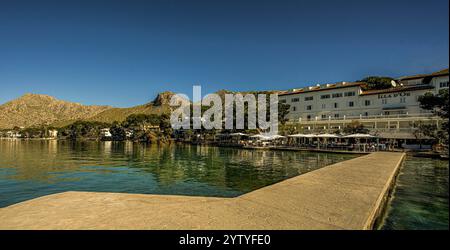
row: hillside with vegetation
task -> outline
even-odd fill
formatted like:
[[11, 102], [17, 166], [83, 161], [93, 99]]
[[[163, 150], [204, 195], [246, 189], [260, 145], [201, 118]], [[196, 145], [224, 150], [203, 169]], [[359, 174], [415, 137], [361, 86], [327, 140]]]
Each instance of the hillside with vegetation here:
[[152, 102], [142, 105], [140, 105], [128, 108], [112, 108], [104, 111], [88, 119], [89, 121], [93, 121], [109, 123], [126, 121], [124, 120], [131, 115], [143, 114], [146, 115], [158, 115], [170, 112], [170, 100], [174, 93], [167, 91], [158, 94], [156, 98]]
[[[0, 129], [11, 129], [15, 127], [36, 128], [47, 126], [59, 128], [66, 127], [79, 121], [91, 122], [105, 124], [111, 124], [115, 122], [124, 122], [130, 115], [155, 115], [170, 114], [170, 100], [175, 93], [168, 91], [158, 94], [154, 100], [146, 104], [125, 108], [119, 108], [107, 106], [88, 106], [70, 102], [59, 100], [51, 96], [34, 94], [27, 94], [17, 99], [4, 104], [0, 106]], [[225, 94], [233, 94], [238, 92], [224, 90], [216, 92], [221, 98], [224, 106], [224, 98]], [[241, 94], [270, 94], [276, 91], [254, 91], [252, 92], [241, 92]]]
[[111, 123], [115, 121], [120, 122], [124, 121], [127, 117], [133, 114], [144, 114], [148, 115], [153, 114], [160, 114], [169, 111], [169, 107], [164, 105], [158, 106], [151, 103], [146, 104], [127, 108], [115, 108], [109, 109], [98, 114], [86, 120], [93, 121]]
[[17, 127], [30, 127], [35, 126], [50, 125], [56, 122], [62, 122], [71, 120], [86, 119], [97, 115], [112, 108], [109, 106], [91, 106], [83, 105], [78, 103], [63, 101], [47, 95], [33, 94], [25, 94], [19, 98], [8, 102], [0, 106], [0, 129], [5, 129]]

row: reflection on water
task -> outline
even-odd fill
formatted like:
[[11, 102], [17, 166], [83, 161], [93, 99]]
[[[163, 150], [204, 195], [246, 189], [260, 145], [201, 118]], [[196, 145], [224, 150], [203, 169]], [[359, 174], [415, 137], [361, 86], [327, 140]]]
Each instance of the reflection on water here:
[[441, 160], [423, 158], [407, 157], [407, 158], [401, 170], [393, 196], [392, 200], [389, 205], [386, 218], [382, 229], [390, 230], [393, 229], [435, 229], [448, 230], [449, 226], [449, 162]]
[[233, 197], [318, 168], [355, 157], [351, 155], [299, 152], [245, 150], [240, 149], [182, 145], [159, 146], [125, 142], [91, 142], [45, 141], [0, 140], [0, 207], [48, 194], [66, 191], [90, 191], [192, 195]]

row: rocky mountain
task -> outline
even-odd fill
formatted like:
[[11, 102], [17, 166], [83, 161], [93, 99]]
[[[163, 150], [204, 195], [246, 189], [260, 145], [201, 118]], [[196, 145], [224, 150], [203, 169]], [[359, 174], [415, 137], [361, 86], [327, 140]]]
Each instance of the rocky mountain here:
[[176, 94], [170, 91], [167, 91], [159, 93], [152, 103], [157, 106], [165, 105], [169, 105], [170, 103], [170, 101], [173, 95], [175, 95]]
[[77, 120], [97, 121], [111, 123], [115, 121], [122, 121], [132, 114], [160, 114], [166, 112], [170, 112], [170, 99], [175, 93], [168, 91], [157, 94], [159, 95], [151, 102], [145, 104], [127, 108], [116, 108], [108, 106], [87, 106], [77, 103], [63, 101], [47, 95], [31, 94], [26, 94], [19, 98], [1, 105], [0, 106], [0, 129], [19, 127], [27, 127], [43, 125], [49, 125], [57, 127], [61, 127], [69, 124]]
[[[115, 121], [121, 122], [127, 118], [130, 114], [155, 114], [170, 113], [171, 108], [169, 104], [172, 97], [175, 93], [168, 91], [158, 94], [154, 100], [146, 104], [136, 106], [127, 108], [116, 108], [108, 106], [88, 106], [77, 103], [63, 101], [47, 95], [31, 94], [26, 94], [19, 98], [1, 105], [0, 106], [0, 129], [19, 127], [27, 127], [43, 125], [49, 125], [59, 127], [68, 125], [78, 120], [95, 121], [111, 123]], [[223, 100], [225, 94], [234, 92], [226, 90], [221, 90], [216, 92]], [[272, 93], [275, 91], [263, 91], [259, 92], [241, 92], [242, 94], [253, 93]]]
[[143, 105], [140, 105], [128, 108], [112, 108], [104, 111], [92, 117], [87, 120], [104, 122], [111, 123], [115, 121], [122, 121], [126, 119], [129, 115], [134, 114], [155, 114], [170, 113], [170, 101], [172, 97], [175, 93], [168, 91], [158, 93], [157, 97], [153, 101]]
[[33, 94], [25, 94], [19, 98], [8, 102], [0, 106], [0, 128], [12, 128], [16, 126], [21, 127], [28, 127], [42, 125], [50, 125], [56, 122], [81, 119], [87, 119], [112, 108], [109, 106], [88, 106], [77, 103], [63, 101], [47, 95]]
[[[132, 107], [128, 108], [111, 108], [104, 111], [94, 116], [85, 120], [96, 121], [110, 123], [116, 121], [120, 122], [125, 120], [129, 115], [134, 114], [155, 114], [170, 113], [171, 109], [170, 105], [170, 101], [172, 97], [175, 93], [169, 91], [165, 91], [158, 94], [156, 98], [152, 101], [146, 104]], [[269, 94], [277, 91], [255, 91], [253, 92], [239, 92], [244, 95], [247, 94]], [[223, 102], [225, 94], [229, 94], [238, 93], [231, 91], [225, 90], [221, 90], [214, 93], [218, 94], [221, 97]], [[58, 127], [70, 124], [70, 123], [74, 121], [65, 121], [63, 122], [53, 124]]]
[[120, 122], [125, 120], [129, 115], [134, 114], [160, 114], [166, 112], [170, 112], [169, 106], [163, 105], [158, 106], [151, 103], [147, 103], [149, 104], [140, 105], [128, 108], [114, 108], [106, 110], [94, 116], [87, 119], [86, 120], [92, 121], [96, 121], [110, 123], [116, 121]]

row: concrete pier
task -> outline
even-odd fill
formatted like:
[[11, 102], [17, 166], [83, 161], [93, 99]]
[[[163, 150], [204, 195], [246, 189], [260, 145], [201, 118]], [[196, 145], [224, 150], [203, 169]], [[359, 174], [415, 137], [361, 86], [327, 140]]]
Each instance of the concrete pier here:
[[191, 197], [187, 196], [128, 194], [91, 192], [66, 192], [37, 198], [0, 209], [0, 229], [371, 229], [383, 208], [405, 154], [401, 153], [377, 152], [316, 170], [234, 198]]

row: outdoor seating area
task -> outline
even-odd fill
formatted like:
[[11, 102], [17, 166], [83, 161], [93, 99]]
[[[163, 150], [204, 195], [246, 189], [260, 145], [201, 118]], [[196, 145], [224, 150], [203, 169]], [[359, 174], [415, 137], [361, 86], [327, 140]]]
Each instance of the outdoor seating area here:
[[329, 150], [336, 151], [334, 150], [345, 151], [372, 152], [377, 151], [386, 150], [386, 145], [379, 142], [379, 138], [373, 135], [367, 134], [351, 134], [347, 135], [329, 134], [294, 134], [287, 137], [291, 139], [288, 143], [289, 146], [308, 148], [312, 148], [325, 150]]
[[230, 134], [222, 134], [218, 136], [218, 144], [223, 145], [247, 147], [270, 148], [293, 148], [317, 150], [342, 151], [373, 152], [391, 149], [391, 147], [385, 142], [380, 142], [380, 138], [376, 136], [368, 134], [350, 134], [346, 135], [334, 134], [296, 134], [284, 136], [278, 135], [269, 135], [259, 134], [253, 135], [241, 133], [234, 133]]

